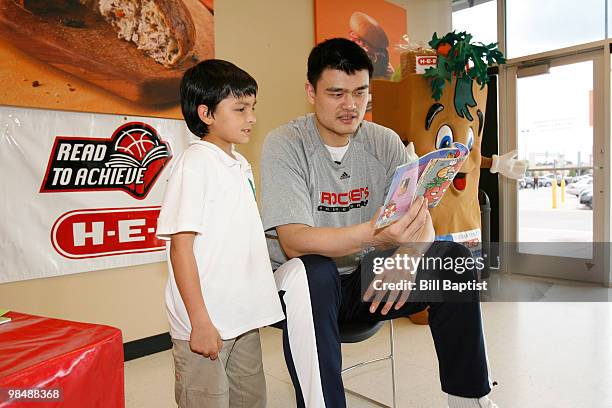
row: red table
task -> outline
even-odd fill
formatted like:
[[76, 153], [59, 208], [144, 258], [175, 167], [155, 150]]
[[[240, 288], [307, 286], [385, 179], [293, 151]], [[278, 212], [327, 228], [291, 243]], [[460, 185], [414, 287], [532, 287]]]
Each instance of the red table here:
[[[9, 311], [6, 315], [13, 321], [0, 325], [0, 408], [14, 407], [19, 408], [31, 407], [36, 408], [48, 407], [77, 408], [120, 408], [124, 407], [124, 396], [123, 349], [121, 331], [113, 327], [34, 316]], [[19, 394], [21, 400], [9, 399], [9, 393], [14, 397]]]

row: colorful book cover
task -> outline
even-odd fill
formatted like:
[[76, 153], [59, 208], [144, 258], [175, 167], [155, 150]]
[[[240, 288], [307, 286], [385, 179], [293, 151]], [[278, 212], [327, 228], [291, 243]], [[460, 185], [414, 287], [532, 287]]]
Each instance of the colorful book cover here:
[[390, 187], [389, 192], [385, 200], [384, 207], [376, 223], [376, 227], [379, 228], [389, 225], [396, 221], [399, 217], [407, 211], [413, 202], [417, 187], [418, 177], [418, 161], [413, 161], [397, 168]]
[[406, 213], [416, 197], [423, 196], [428, 199], [430, 209], [436, 207], [466, 159], [469, 151], [465, 145], [455, 142], [454, 147], [436, 150], [429, 153], [415, 161], [399, 166], [395, 171], [389, 191], [385, 199], [384, 206], [375, 224], [378, 229], [390, 225]]

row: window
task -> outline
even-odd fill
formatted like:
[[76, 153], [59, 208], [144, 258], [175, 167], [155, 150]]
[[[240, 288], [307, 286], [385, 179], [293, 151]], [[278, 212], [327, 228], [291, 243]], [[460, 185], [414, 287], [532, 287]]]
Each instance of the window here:
[[606, 0], [541, 0], [537, 1], [529, 0], [506, 0], [506, 57], [513, 58], [548, 51], [604, 39], [606, 34]]
[[472, 0], [453, 0], [452, 29], [458, 32], [465, 31], [473, 35], [473, 41], [487, 44], [497, 42], [497, 2], [494, 0], [486, 0], [482, 1]]

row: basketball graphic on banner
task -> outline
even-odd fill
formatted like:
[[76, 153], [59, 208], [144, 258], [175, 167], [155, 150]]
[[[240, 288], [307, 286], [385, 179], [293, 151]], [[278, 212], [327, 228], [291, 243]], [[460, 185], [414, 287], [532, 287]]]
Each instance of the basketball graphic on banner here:
[[160, 138], [156, 131], [150, 126], [144, 123], [128, 123], [117, 129], [113, 136], [114, 144], [114, 153], [110, 154], [110, 159], [106, 165], [108, 167], [145, 168], [143, 183], [133, 183], [125, 185], [125, 189], [132, 190], [135, 196], [140, 196], [144, 194], [147, 188], [155, 179], [165, 164], [165, 160], [158, 160], [171, 157], [167, 144], [161, 142]]

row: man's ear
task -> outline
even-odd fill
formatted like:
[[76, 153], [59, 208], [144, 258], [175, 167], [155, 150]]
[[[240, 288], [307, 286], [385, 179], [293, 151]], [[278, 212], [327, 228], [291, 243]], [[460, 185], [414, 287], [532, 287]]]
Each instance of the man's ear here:
[[305, 85], [305, 89], [309, 103], [314, 104], [315, 96], [315, 89], [313, 85], [308, 82], [306, 82]]
[[199, 118], [207, 125], [211, 125], [214, 121], [214, 117], [210, 113], [209, 115], [209, 110], [207, 106], [202, 104], [197, 107], [197, 110]]

